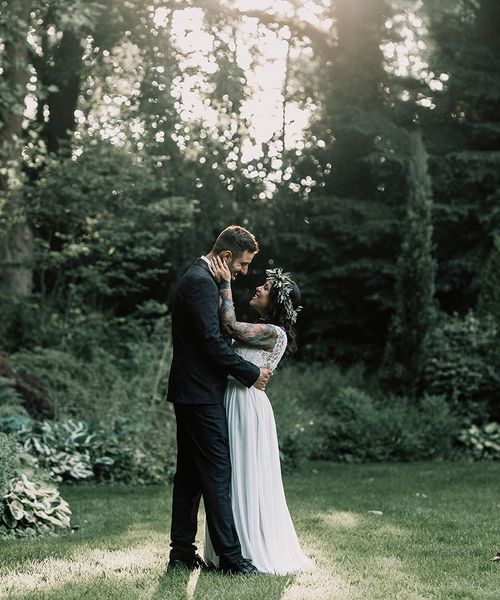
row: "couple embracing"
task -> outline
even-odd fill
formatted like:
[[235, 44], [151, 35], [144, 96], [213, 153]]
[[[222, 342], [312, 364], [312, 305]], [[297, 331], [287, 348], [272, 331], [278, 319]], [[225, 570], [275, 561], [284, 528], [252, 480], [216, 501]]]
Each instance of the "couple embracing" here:
[[[266, 384], [282, 357], [295, 349], [294, 326], [300, 306], [300, 288], [280, 269], [267, 270], [267, 280], [257, 288], [250, 303], [261, 319], [256, 323], [239, 322], [235, 316], [230, 282], [240, 274], [246, 274], [253, 258], [259, 249], [255, 236], [240, 226], [230, 226], [219, 235], [210, 253], [197, 259], [180, 279], [172, 309], [173, 357], [169, 379], [168, 398], [174, 405], [177, 428], [177, 466], [174, 479], [169, 569], [216, 569], [225, 574], [288, 574], [311, 568], [312, 563], [301, 550], [287, 506], [282, 483], [277, 434], [272, 408], [265, 391]], [[197, 514], [201, 497], [203, 497], [206, 516], [204, 559], [196, 553]]]

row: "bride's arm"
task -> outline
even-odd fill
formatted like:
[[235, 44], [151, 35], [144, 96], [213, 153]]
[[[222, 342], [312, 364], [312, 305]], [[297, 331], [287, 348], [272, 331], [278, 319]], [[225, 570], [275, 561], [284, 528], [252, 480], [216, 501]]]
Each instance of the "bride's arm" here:
[[220, 282], [220, 307], [219, 311], [223, 328], [230, 334], [233, 339], [258, 348], [270, 350], [274, 347], [278, 336], [274, 327], [267, 324], [255, 324], [237, 321], [234, 308], [231, 286], [231, 274], [226, 263], [222, 261], [219, 257], [214, 257], [210, 270], [215, 279]]
[[229, 281], [222, 280], [220, 287], [220, 293], [221, 303], [220, 310], [221, 320], [224, 328], [234, 339], [255, 347], [270, 350], [274, 347], [277, 337], [276, 329], [272, 326], [267, 324], [255, 324], [237, 321], [235, 313], [232, 295], [231, 285]]

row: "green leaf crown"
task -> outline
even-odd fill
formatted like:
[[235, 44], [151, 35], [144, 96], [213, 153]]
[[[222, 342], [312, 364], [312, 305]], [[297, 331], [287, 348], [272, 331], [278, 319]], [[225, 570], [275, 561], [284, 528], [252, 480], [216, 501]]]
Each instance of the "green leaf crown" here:
[[294, 285], [289, 273], [284, 272], [282, 268], [267, 269], [266, 272], [267, 278], [271, 281], [272, 285], [277, 291], [277, 302], [283, 305], [285, 310], [286, 318], [291, 324], [295, 324], [297, 319], [298, 313], [302, 310], [302, 306], [294, 308], [292, 299], [290, 295]]

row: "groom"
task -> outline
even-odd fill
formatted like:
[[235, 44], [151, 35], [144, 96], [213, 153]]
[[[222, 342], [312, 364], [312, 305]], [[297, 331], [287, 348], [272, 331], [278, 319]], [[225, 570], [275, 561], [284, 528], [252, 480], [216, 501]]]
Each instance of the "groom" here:
[[262, 369], [238, 356], [230, 347], [230, 337], [222, 333], [219, 318], [219, 288], [209, 271], [210, 259], [217, 255], [226, 260], [233, 280], [240, 274], [247, 275], [249, 265], [259, 248], [254, 236], [241, 226], [230, 226], [219, 235], [211, 252], [197, 259], [181, 278], [174, 298], [172, 315], [173, 358], [170, 373], [167, 399], [174, 404], [177, 427], [177, 466], [174, 480], [169, 568], [178, 567], [190, 569], [207, 567], [194, 545], [197, 528], [197, 515], [201, 496], [203, 496], [208, 528], [214, 549], [220, 559], [220, 568], [224, 573], [243, 574], [258, 574], [257, 569], [242, 556], [231, 507], [231, 471], [227, 423], [223, 400], [227, 377], [230, 375], [246, 386], [263, 390], [271, 374], [268, 369]]

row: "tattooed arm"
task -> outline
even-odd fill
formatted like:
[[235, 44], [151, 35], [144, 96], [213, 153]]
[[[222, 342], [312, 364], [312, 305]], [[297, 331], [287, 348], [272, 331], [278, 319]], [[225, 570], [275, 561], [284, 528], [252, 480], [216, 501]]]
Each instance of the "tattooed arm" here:
[[243, 342], [248, 345], [263, 349], [270, 350], [274, 347], [278, 336], [275, 328], [268, 324], [255, 324], [237, 321], [234, 308], [230, 279], [231, 276], [226, 264], [217, 259], [213, 261], [214, 265], [211, 269], [213, 276], [221, 278], [220, 291], [221, 305], [219, 310], [223, 327], [234, 339]]
[[222, 281], [220, 288], [220, 295], [222, 302], [220, 308], [220, 313], [223, 326], [226, 331], [235, 339], [249, 345], [267, 350], [271, 350], [276, 343], [277, 335], [275, 328], [268, 324], [255, 324], [237, 321], [232, 297], [231, 284], [226, 281]]

